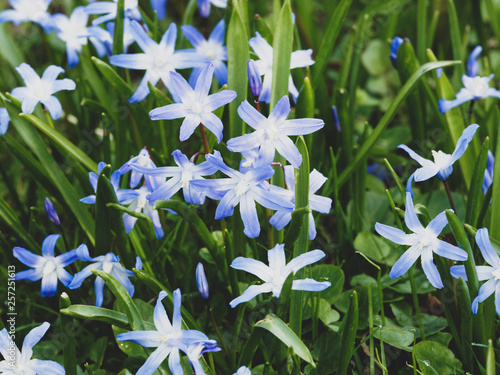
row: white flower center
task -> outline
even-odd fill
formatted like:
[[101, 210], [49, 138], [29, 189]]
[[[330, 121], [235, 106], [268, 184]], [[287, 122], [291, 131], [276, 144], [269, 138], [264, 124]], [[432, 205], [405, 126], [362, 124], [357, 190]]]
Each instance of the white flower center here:
[[272, 142], [277, 138], [279, 137], [280, 133], [278, 126], [274, 123], [266, 119], [263, 123], [258, 130], [259, 134], [259, 137], [261, 141], [261, 144], [264, 144], [268, 142]]
[[110, 273], [113, 267], [113, 263], [115, 262], [111, 262], [106, 260], [106, 261], [103, 262], [103, 272]]
[[445, 153], [440, 150], [436, 152], [433, 149], [432, 154], [434, 159], [434, 163], [441, 169], [449, 167], [451, 164], [451, 155]]
[[50, 257], [46, 262], [44, 266], [43, 273], [44, 276], [48, 275], [52, 273], [56, 270], [57, 266], [55, 262], [54, 257]]
[[493, 276], [495, 280], [500, 280], [500, 269], [496, 269], [496, 270], [492, 272], [492, 276]]
[[188, 170], [189, 171], [183, 171], [181, 175], [181, 179], [182, 187], [184, 188], [188, 188], [189, 186], [190, 181], [194, 178], [192, 172]]
[[208, 57], [212, 62], [216, 62], [223, 61], [225, 57], [224, 50], [223, 46], [219, 43], [211, 41], [206, 41], [206, 42], [199, 45], [196, 49], [197, 52]]
[[47, 99], [51, 96], [52, 92], [52, 83], [50, 82], [44, 81], [40, 79], [36, 79], [38, 80], [31, 82], [29, 86], [27, 87], [30, 89], [31, 93], [31, 97], [36, 98], [41, 101], [42, 100]]
[[167, 61], [161, 56], [155, 58], [155, 64], [156, 68], [161, 68], [165, 65]]
[[476, 76], [467, 81], [464, 82], [466, 89], [472, 93], [476, 98], [483, 98], [487, 96], [488, 96], [488, 92], [490, 88], [489, 85], [489, 77], [482, 77]]
[[240, 180], [235, 188], [235, 192], [237, 196], [240, 196], [244, 194], [248, 191], [250, 186], [248, 182], [244, 179], [243, 179], [241, 180]]
[[203, 107], [200, 103], [196, 102], [194, 102], [191, 108], [192, 113], [198, 115], [200, 115], [203, 111]]

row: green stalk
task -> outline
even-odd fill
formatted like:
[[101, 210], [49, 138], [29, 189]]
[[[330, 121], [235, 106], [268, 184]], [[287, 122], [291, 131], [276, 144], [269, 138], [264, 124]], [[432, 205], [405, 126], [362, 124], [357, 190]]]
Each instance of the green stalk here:
[[426, 340], [425, 336], [422, 318], [420, 311], [417, 293], [417, 290], [414, 277], [413, 270], [413, 265], [409, 270], [408, 274], [409, 276], [410, 283], [412, 292], [412, 297], [414, 306], [416, 313], [420, 331], [420, 333], [422, 340]]

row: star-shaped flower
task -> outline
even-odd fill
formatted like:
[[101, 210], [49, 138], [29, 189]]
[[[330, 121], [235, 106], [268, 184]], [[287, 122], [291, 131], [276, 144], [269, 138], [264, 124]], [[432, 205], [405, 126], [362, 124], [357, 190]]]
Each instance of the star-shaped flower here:
[[[249, 43], [253, 50], [260, 60], [256, 61], [257, 68], [261, 75], [264, 75], [262, 90], [258, 100], [269, 103], [271, 98], [272, 71], [273, 63], [273, 47], [256, 31], [256, 36], [250, 39]], [[309, 66], [315, 63], [314, 62], [311, 57], [312, 53], [312, 49], [291, 52], [290, 69]], [[292, 77], [290, 73], [288, 90], [296, 101], [299, 93], [293, 82]]]
[[5, 328], [0, 331], [0, 352], [4, 358], [0, 363], [0, 373], [7, 375], [26, 375], [30, 374], [43, 375], [65, 375], [65, 370], [62, 365], [54, 361], [49, 360], [31, 359], [33, 352], [33, 348], [45, 334], [50, 327], [49, 322], [44, 322], [39, 326], [34, 328], [25, 336], [21, 352]]
[[[489, 265], [487, 266], [476, 266], [477, 275], [479, 281], [488, 281], [479, 288], [478, 296], [472, 301], [472, 313], [477, 314], [478, 308], [478, 304], [484, 301], [493, 294], [495, 294], [495, 306], [497, 314], [500, 315], [500, 258], [498, 254], [492, 247], [489, 237], [488, 228], [482, 228], [477, 231], [475, 238], [482, 255]], [[450, 272], [453, 277], [457, 278], [461, 277], [467, 281], [467, 277], [464, 265], [458, 265], [450, 268]]]
[[299, 151], [289, 136], [310, 134], [320, 129], [324, 126], [324, 122], [319, 119], [300, 119], [286, 120], [287, 117], [291, 110], [288, 96], [284, 96], [278, 102], [267, 119], [245, 100], [238, 108], [238, 114], [255, 132], [230, 139], [227, 143], [228, 150], [235, 152], [241, 152], [260, 147], [260, 155], [264, 159], [265, 163], [270, 164], [274, 159], [276, 149], [295, 169], [299, 167], [302, 161], [302, 157]]
[[244, 234], [250, 238], [254, 238], [260, 235], [260, 226], [255, 203], [256, 201], [264, 207], [275, 210], [286, 209], [293, 209], [293, 204], [279, 194], [266, 190], [263, 186], [265, 181], [274, 175], [274, 170], [268, 166], [251, 169], [243, 173], [230, 168], [219, 158], [211, 155], [207, 155], [207, 160], [230, 178], [215, 179], [195, 180], [191, 181], [191, 185], [198, 189], [201, 189], [220, 201], [215, 214], [215, 219], [218, 220], [233, 215], [235, 205], [240, 204], [240, 212], [242, 220], [244, 224]]
[[[141, 179], [144, 174], [133, 169], [132, 166], [134, 165], [150, 169], [156, 168], [155, 163], [151, 160], [150, 155], [146, 147], [144, 147], [139, 153], [139, 155], [132, 158], [122, 166], [119, 170], [120, 175], [124, 175], [130, 171], [132, 171], [130, 181], [130, 187], [133, 188], [137, 187]], [[156, 181], [146, 175], [145, 179], [147, 184], [149, 185], [150, 189], [154, 190], [154, 186], [156, 185]]]
[[[330, 212], [332, 201], [330, 198], [321, 196], [315, 194], [327, 180], [326, 177], [315, 169], [310, 173], [309, 180], [309, 239], [311, 240], [316, 237], [316, 230], [314, 218], [311, 211], [315, 211], [326, 214]], [[285, 166], [285, 178], [287, 189], [278, 189], [285, 196], [295, 205], [295, 169], [291, 166]], [[292, 210], [280, 210], [271, 217], [269, 222], [278, 230], [282, 229], [292, 220]], [[276, 187], [272, 184], [270, 188], [273, 192]]]
[[[133, 272], [124, 268], [120, 263], [119, 257], [110, 252], [105, 255], [98, 256], [93, 258], [89, 255], [88, 247], [84, 244], [82, 244], [75, 250], [79, 260], [85, 261], [94, 263], [87, 266], [81, 271], [74, 275], [73, 280], [69, 286], [70, 289], [76, 289], [80, 287], [85, 279], [92, 275], [92, 270], [94, 269], [103, 271], [111, 275], [122, 284], [132, 298], [135, 289], [129, 278], [135, 275]], [[101, 277], [97, 276], [95, 282], [95, 289], [96, 301], [95, 305], [99, 307], [102, 306], [103, 300], [103, 290], [105, 283]]]
[[441, 277], [433, 261], [433, 254], [435, 253], [442, 257], [458, 261], [463, 261], [467, 259], [467, 253], [461, 249], [437, 238], [447, 223], [446, 210], [439, 214], [424, 228], [417, 217], [410, 192], [406, 192], [406, 199], [405, 220], [406, 226], [414, 233], [408, 234], [401, 230], [381, 223], [376, 223], [375, 230], [382, 236], [397, 244], [410, 246], [408, 250], [397, 260], [390, 271], [389, 276], [394, 279], [401, 276], [407, 272], [420, 256], [423, 270], [431, 284], [436, 288], [443, 288]]
[[418, 162], [422, 167], [418, 169], [414, 172], [414, 180], [417, 182], [424, 181], [436, 175], [440, 180], [446, 180], [453, 171], [453, 163], [457, 161], [465, 152], [470, 141], [472, 140], [479, 125], [473, 124], [466, 128], [457, 142], [454, 152], [450, 155], [440, 151], [432, 151], [434, 162], [423, 158], [405, 145], [399, 145], [398, 148], [405, 150], [411, 158]]
[[21, 110], [25, 113], [32, 114], [37, 104], [40, 102], [48, 109], [53, 119], [58, 119], [62, 114], [62, 107], [59, 101], [53, 94], [62, 90], [73, 90], [77, 87], [74, 81], [66, 78], [61, 80], [57, 80], [57, 76], [65, 71], [63, 68], [53, 65], [49, 66], [44, 72], [41, 79], [29, 64], [23, 63], [16, 69], [23, 79], [27, 87], [19, 87], [12, 90], [11, 94], [22, 102]]
[[[227, 49], [224, 45], [224, 37], [225, 23], [223, 18], [215, 27], [207, 40], [194, 26], [188, 25], [181, 26], [182, 31], [186, 38], [193, 46], [196, 52], [207, 57], [214, 66], [215, 70], [215, 76], [221, 86], [227, 84], [228, 73], [225, 61], [227, 61]], [[190, 85], [194, 87], [196, 83], [197, 79], [201, 72], [201, 68], [194, 68], [189, 79]]]
[[[97, 18], [91, 23], [95, 26], [115, 19], [117, 15], [118, 0], [113, 0], [113, 2], [107, 1], [100, 1], [90, 4], [85, 7], [85, 11], [90, 15], [104, 14], [102, 16]], [[138, 21], [142, 18], [138, 7], [138, 0], [125, 0], [124, 8], [125, 10], [125, 17], [134, 20]]]
[[129, 100], [129, 102], [140, 102], [149, 94], [148, 81], [154, 86], [161, 79], [176, 101], [177, 97], [171, 83], [170, 72], [181, 69], [206, 66], [209, 62], [207, 58], [191, 51], [174, 51], [177, 33], [177, 28], [174, 22], [170, 26], [161, 39], [160, 43], [156, 43], [146, 32], [142, 26], [137, 22], [133, 21], [130, 25], [136, 41], [144, 52], [136, 54], [123, 54], [115, 55], [110, 57], [110, 63], [119, 67], [138, 70], [146, 70], [146, 73], [134, 95]]
[[[234, 259], [230, 266], [235, 269], [245, 271], [253, 274], [263, 280], [264, 284], [252, 285], [245, 290], [243, 294], [230, 302], [230, 306], [234, 308], [240, 303], [249, 301], [259, 294], [270, 292], [279, 299], [283, 285], [287, 278], [291, 273], [295, 274], [299, 270], [306, 266], [316, 262], [324, 257], [325, 253], [320, 250], [313, 250], [300, 255], [292, 260], [287, 264], [284, 249], [284, 244], [277, 244], [274, 248], [268, 251], [268, 257], [269, 267], [260, 261], [250, 258], [238, 257]], [[307, 278], [300, 280], [293, 280], [292, 286], [292, 290], [315, 291], [321, 291], [329, 287], [331, 283], [326, 281], [320, 282]]]
[[13, 9], [8, 9], [0, 12], [0, 23], [12, 21], [14, 25], [18, 25], [23, 22], [30, 21], [38, 24], [43, 27], [46, 32], [50, 32], [51, 26], [51, 17], [47, 10], [52, 0], [8, 0]]
[[[164, 291], [160, 292], [154, 311], [153, 318], [156, 330], [140, 331], [134, 331], [123, 333], [117, 335], [117, 340], [122, 341], [130, 341], [145, 347], [156, 347], [156, 349], [149, 357], [135, 375], [152, 375], [165, 359], [169, 356], [169, 368], [174, 375], [182, 375], [184, 372], [181, 362], [179, 349], [189, 353], [190, 355], [189, 359], [193, 362], [198, 362], [199, 355], [201, 355], [205, 347], [209, 351], [216, 351], [216, 343], [201, 332], [196, 330], [182, 330], [181, 303], [181, 291], [178, 289], [173, 292], [173, 309], [172, 324], [168, 317], [164, 307], [162, 301], [168, 294]], [[204, 374], [201, 365], [195, 367], [196, 374], [200, 375]], [[194, 353], [193, 346], [199, 348], [199, 352]], [[200, 349], [198, 345], [202, 346]]]
[[185, 80], [181, 75], [175, 72], [170, 73], [172, 89], [180, 99], [180, 103], [176, 103], [153, 109], [150, 113], [151, 120], [168, 120], [185, 117], [180, 129], [180, 140], [185, 141], [192, 135], [199, 124], [202, 124], [216, 136], [218, 143], [222, 140], [223, 123], [212, 111], [231, 102], [238, 96], [234, 90], [223, 90], [217, 93], [209, 95], [214, 69], [213, 64], [209, 64], [201, 72], [198, 78], [194, 90]]
[[72, 250], [55, 257], [54, 252], [55, 246], [57, 241], [61, 235], [48, 235], [42, 243], [42, 256], [34, 254], [26, 249], [19, 247], [13, 248], [13, 255], [24, 264], [33, 268], [28, 270], [22, 271], [16, 274], [16, 280], [22, 280], [37, 281], [41, 279], [41, 297], [53, 297], [57, 292], [57, 283], [59, 279], [68, 288], [74, 278], [63, 268], [78, 260], [76, 250]]

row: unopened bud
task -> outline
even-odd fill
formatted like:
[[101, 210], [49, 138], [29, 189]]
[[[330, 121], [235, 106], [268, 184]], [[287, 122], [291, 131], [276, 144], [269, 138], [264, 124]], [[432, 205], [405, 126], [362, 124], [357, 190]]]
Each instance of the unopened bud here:
[[60, 226], [61, 224], [58, 216], [52, 203], [49, 199], [50, 198], [45, 198], [45, 207], [46, 213], [49, 218], [55, 225]]
[[203, 265], [202, 263], [198, 263], [196, 270], [196, 279], [197, 287], [199, 291], [201, 296], [205, 299], [208, 299], [209, 295], [209, 291], [208, 284], [205, 274]]
[[262, 82], [260, 74], [254, 60], [250, 59], [249, 58], [247, 65], [247, 69], [250, 88], [252, 93], [254, 97], [258, 98], [260, 95], [262, 88]]

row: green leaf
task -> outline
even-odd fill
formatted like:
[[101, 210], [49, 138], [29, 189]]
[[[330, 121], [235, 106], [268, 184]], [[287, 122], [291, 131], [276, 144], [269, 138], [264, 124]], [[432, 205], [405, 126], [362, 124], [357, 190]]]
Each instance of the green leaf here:
[[122, 284], [111, 275], [103, 271], [95, 269], [91, 271], [97, 276], [101, 277], [105, 282], [117, 299], [125, 305], [127, 314], [128, 322], [132, 330], [145, 330], [145, 326], [140, 314], [135, 304]]
[[320, 292], [318, 292], [318, 296], [322, 299], [326, 300], [328, 303], [333, 304], [341, 294], [343, 289], [345, 277], [341, 267], [328, 264], [319, 264], [311, 267], [311, 278], [318, 281], [328, 281], [332, 284], [330, 287]]
[[[64, 369], [66, 370], [66, 374], [71, 375], [77, 375], [76, 348], [76, 340], [75, 335], [67, 334], [67, 342], [63, 349], [63, 359]], [[65, 332], [74, 326], [74, 322], [72, 318], [61, 314], [60, 318], [60, 322], [61, 332]], [[71, 302], [69, 297], [67, 293], [63, 291], [59, 299], [59, 310], [71, 307]]]
[[128, 96], [133, 94], [133, 90], [118, 74], [110, 65], [100, 59], [96, 57], [92, 57], [91, 59], [95, 66], [104, 77], [117, 91], [122, 93]]
[[490, 338], [488, 341], [488, 347], [486, 365], [486, 375], [496, 375], [496, 371], [495, 354], [493, 346], [492, 341]]
[[301, 358], [312, 365], [315, 366], [313, 359], [309, 350], [306, 346], [287, 324], [282, 321], [279, 317], [273, 314], [268, 314], [264, 319], [255, 323], [255, 327], [263, 328], [274, 335], [288, 347], [293, 349], [295, 354], [296, 354]]
[[95, 210], [96, 208], [95, 235], [96, 241], [95, 246], [95, 250], [98, 255], [103, 255], [109, 252], [112, 237], [110, 228], [111, 220], [109, 216], [109, 210], [106, 205], [107, 201], [106, 181], [109, 182], [106, 176], [109, 172], [111, 167], [109, 164], [102, 169], [98, 179], [96, 191], [96, 197]]
[[351, 358], [353, 354], [354, 345], [358, 324], [359, 313], [358, 306], [357, 292], [353, 291], [350, 297], [349, 309], [343, 319], [340, 331], [342, 334], [341, 347], [339, 355], [339, 375], [346, 375], [347, 373]]
[[116, 7], [116, 16], [113, 37], [113, 55], [124, 54], [124, 41], [123, 37], [124, 33], [124, 28], [125, 6], [125, 0], [118, 0]]
[[438, 374], [441, 375], [456, 374], [457, 372], [462, 370], [462, 365], [460, 361], [456, 359], [452, 351], [441, 344], [437, 342], [427, 341], [423, 341], [414, 346], [414, 353], [416, 360], [423, 375], [434, 375]]
[[314, 66], [312, 84], [314, 89], [316, 88], [321, 78], [329, 60], [341, 28], [347, 15], [349, 9], [352, 2], [352, 0], [342, 0], [336, 8], [331, 17], [324, 37], [318, 51]]
[[0, 199], [0, 218], [19, 238], [29, 250], [36, 251], [40, 252], [41, 248], [39, 244], [36, 242], [24, 228], [22, 224], [19, 220], [17, 215], [8, 204], [1, 196]]
[[68, 307], [60, 310], [62, 314], [76, 318], [87, 320], [93, 320], [125, 328], [129, 328], [129, 320], [125, 314], [108, 309], [94, 306], [84, 305], [72, 305]]
[[290, 0], [285, 0], [280, 12], [273, 39], [273, 49], [272, 80], [271, 93], [270, 108], [274, 108], [277, 102], [283, 97], [288, 95], [288, 91], [290, 70], [290, 63], [292, 50], [293, 34], [293, 25], [291, 11]]
[[19, 66], [23, 62], [27, 61], [24, 57], [21, 51], [17, 45], [12, 39], [10, 34], [7, 30], [8, 24], [3, 22], [0, 26], [0, 44], [2, 47], [0, 50], [0, 54], [9, 64], [13, 69]]
[[[448, 0], [448, 10], [449, 20], [450, 34], [451, 44], [453, 52], [453, 58], [456, 60], [463, 60], [463, 55], [462, 51], [463, 47], [462, 38], [461, 39], [462, 32], [460, 31], [459, 20], [457, 14], [456, 8], [453, 0]], [[454, 76], [454, 81], [455, 83], [459, 82], [459, 78], [465, 73], [463, 65], [458, 65], [456, 69]]]
[[320, 297], [319, 301], [318, 312], [318, 316], [321, 321], [328, 327], [334, 331], [338, 331], [338, 325], [331, 324], [336, 322], [340, 319], [340, 315], [337, 310], [332, 309], [330, 303]]
[[384, 265], [392, 266], [398, 259], [401, 254], [394, 250], [394, 246], [389, 244], [385, 239], [370, 232], [366, 231], [363, 231], [358, 233], [354, 241], [354, 248], [376, 262]]
[[418, 69], [404, 85], [389, 108], [370, 135], [363, 144], [355, 156], [353, 162], [349, 164], [347, 168], [341, 173], [338, 179], [338, 186], [339, 188], [345, 184], [349, 179], [351, 175], [356, 169], [356, 168], [366, 157], [369, 152], [392, 120], [403, 101], [420, 78], [427, 72], [435, 69], [457, 64], [459, 64], [459, 61], [442, 61], [440, 62], [430, 62], [423, 65]]
[[489, 146], [489, 137], [486, 137], [484, 141], [477, 160], [476, 162], [468, 195], [466, 215], [465, 218], [465, 222], [476, 228], [480, 207], [481, 209], [481, 203], [484, 197], [482, 190], [485, 169], [486, 169]]
[[414, 340], [414, 333], [407, 331], [394, 327], [379, 327], [379, 329], [375, 331], [373, 336], [387, 344], [400, 349], [411, 352], [412, 350], [411, 346]]

